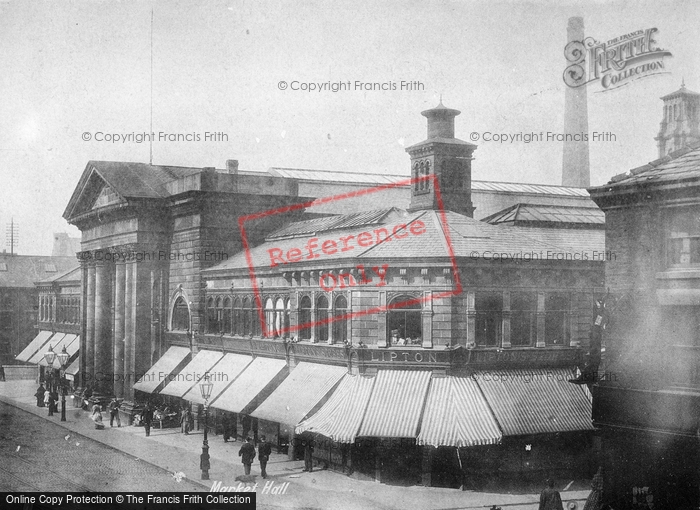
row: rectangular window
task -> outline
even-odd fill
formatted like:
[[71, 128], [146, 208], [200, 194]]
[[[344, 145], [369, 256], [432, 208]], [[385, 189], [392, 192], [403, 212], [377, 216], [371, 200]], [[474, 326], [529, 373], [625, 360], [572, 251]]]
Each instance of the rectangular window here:
[[493, 347], [501, 345], [502, 333], [502, 322], [503, 300], [502, 292], [476, 292], [475, 297], [476, 325], [476, 344], [479, 346], [491, 346]]
[[571, 301], [569, 293], [550, 293], [546, 295], [545, 304], [545, 343], [548, 345], [569, 345], [570, 337], [569, 316]]
[[511, 295], [511, 346], [530, 346], [535, 344], [536, 340], [536, 326], [537, 294], [534, 292], [513, 292]]
[[667, 256], [667, 263], [671, 266], [688, 266], [700, 264], [700, 212], [687, 210], [681, 212], [675, 211], [671, 211], [671, 216], [667, 230], [666, 250]]

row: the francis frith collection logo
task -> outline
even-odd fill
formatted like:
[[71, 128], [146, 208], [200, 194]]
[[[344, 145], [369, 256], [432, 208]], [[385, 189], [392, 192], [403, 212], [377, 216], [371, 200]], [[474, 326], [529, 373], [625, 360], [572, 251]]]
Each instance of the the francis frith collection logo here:
[[664, 58], [673, 56], [670, 52], [659, 47], [655, 38], [658, 31], [655, 27], [622, 35], [602, 43], [588, 36], [582, 41], [570, 41], [565, 48], [565, 56], [569, 64], [564, 73], [563, 78], [567, 86], [575, 88], [600, 80], [603, 92], [624, 86], [635, 80], [667, 72]]

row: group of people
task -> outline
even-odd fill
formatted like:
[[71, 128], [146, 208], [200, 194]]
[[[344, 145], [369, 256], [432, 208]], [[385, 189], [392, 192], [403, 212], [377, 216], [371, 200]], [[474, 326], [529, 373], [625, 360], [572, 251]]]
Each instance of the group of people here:
[[[239, 455], [242, 459], [245, 475], [250, 475], [252, 464], [256, 455], [256, 450], [251, 438], [247, 437], [245, 442], [241, 447], [239, 451]], [[257, 452], [260, 465], [262, 478], [267, 478], [266, 468], [271, 454], [271, 446], [267, 441], [264, 435], [260, 437], [261, 441]]]
[[58, 412], [58, 395], [55, 390], [51, 391], [46, 390], [41, 383], [35, 395], [36, 401], [36, 405], [39, 407], [48, 407], [48, 416], [53, 416], [53, 414]]

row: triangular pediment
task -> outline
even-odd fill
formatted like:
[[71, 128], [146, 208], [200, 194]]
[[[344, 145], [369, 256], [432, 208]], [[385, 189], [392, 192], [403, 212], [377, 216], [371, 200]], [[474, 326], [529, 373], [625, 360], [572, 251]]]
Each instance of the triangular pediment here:
[[125, 202], [114, 190], [109, 184], [105, 184], [102, 188], [95, 201], [91, 209], [96, 209], [114, 204], [125, 203]]
[[63, 216], [70, 222], [72, 218], [84, 213], [121, 203], [126, 203], [126, 200], [117, 193], [99, 174], [95, 166], [88, 164], [74, 192]]

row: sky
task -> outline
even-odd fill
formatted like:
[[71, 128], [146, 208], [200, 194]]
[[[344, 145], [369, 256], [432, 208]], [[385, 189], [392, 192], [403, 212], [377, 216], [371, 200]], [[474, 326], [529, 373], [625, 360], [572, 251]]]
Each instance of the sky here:
[[[563, 133], [566, 26], [570, 16], [583, 16], [587, 35], [603, 42], [641, 29], [657, 28], [656, 43], [672, 53], [664, 72], [606, 92], [599, 84], [588, 86], [589, 131], [613, 133], [615, 140], [590, 143], [591, 185], [601, 185], [614, 175], [655, 159], [663, 96], [680, 88], [683, 79], [689, 90], [700, 91], [700, 61], [696, 41], [700, 1], [443, 1], [398, 0], [268, 1], [263, 0], [165, 1], [64, 1], [0, 0], [0, 235], [12, 218], [19, 226], [19, 254], [51, 254], [52, 232], [80, 233], [61, 216], [89, 160], [149, 162], [150, 143], [108, 141], [109, 136], [155, 132], [153, 164], [224, 168], [226, 159], [238, 159], [242, 170], [265, 171], [272, 166], [354, 172], [409, 174], [409, 158], [404, 148], [426, 138], [426, 121], [419, 113], [442, 102], [462, 112], [456, 119], [456, 137], [466, 140], [478, 133], [472, 179], [514, 182], [561, 184], [562, 142], [501, 143], [483, 141], [484, 133]], [[349, 82], [351, 90], [292, 91], [303, 83]], [[354, 90], [355, 82], [384, 84], [390, 90]], [[188, 136], [180, 141], [158, 140], [160, 134]], [[401, 81], [421, 83], [412, 90], [400, 90]], [[223, 133], [207, 140], [204, 133]]]

